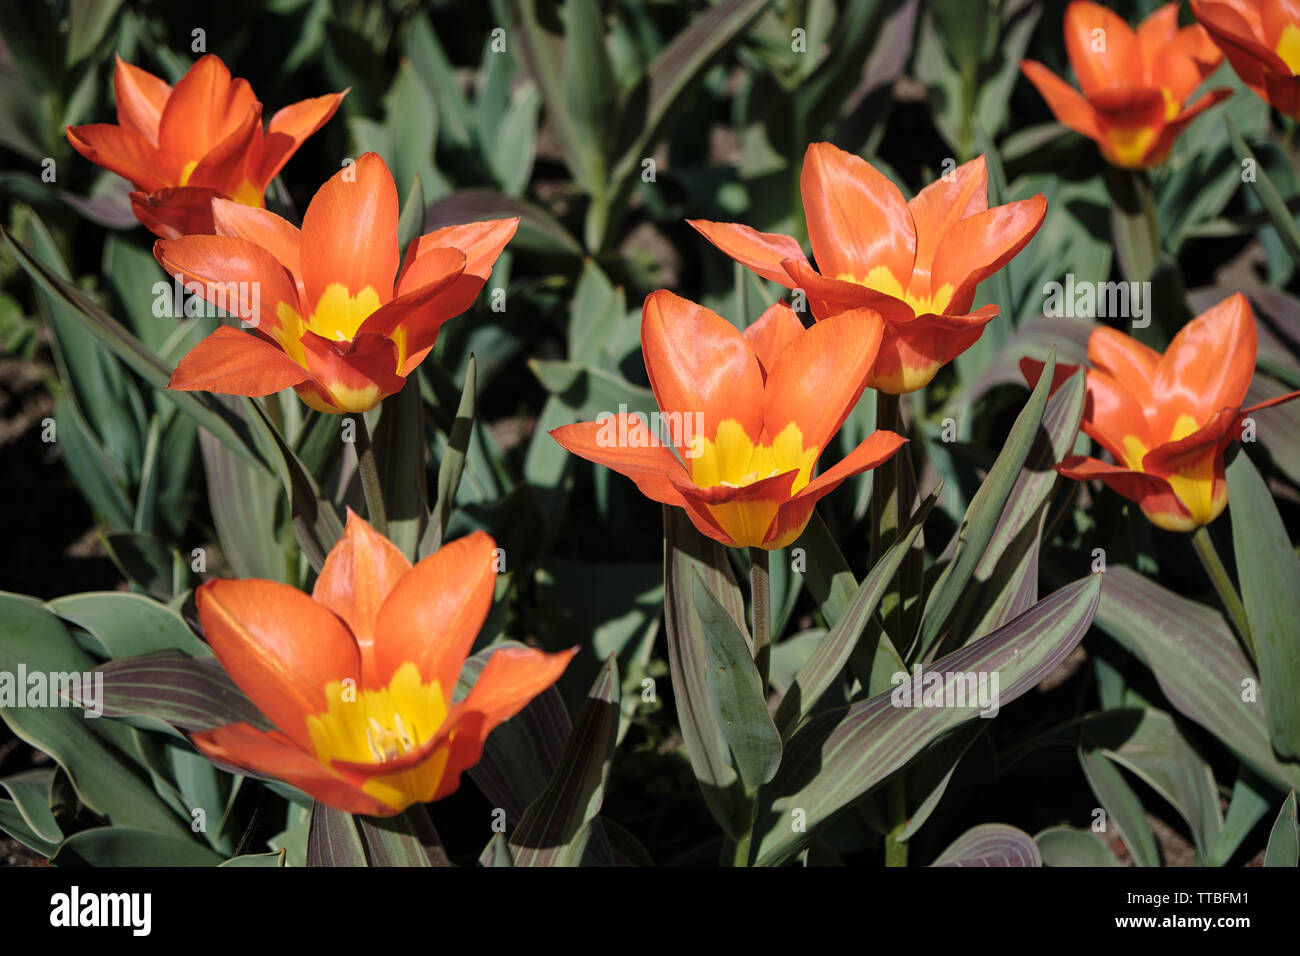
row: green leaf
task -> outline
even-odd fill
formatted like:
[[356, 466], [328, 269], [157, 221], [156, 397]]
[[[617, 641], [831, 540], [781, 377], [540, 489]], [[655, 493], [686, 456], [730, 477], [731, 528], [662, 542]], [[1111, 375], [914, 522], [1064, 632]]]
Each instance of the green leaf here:
[[1243, 766], [1239, 771], [1230, 801], [1226, 819], [1217, 844], [1210, 855], [1209, 865], [1214, 866], [1226, 865], [1258, 822], [1263, 819], [1270, 807], [1268, 794], [1271, 789], [1247, 767]]
[[1226, 471], [1238, 581], [1254, 646], [1262, 690], [1269, 703], [1270, 732], [1274, 751], [1283, 758], [1300, 759], [1300, 641], [1295, 640], [1300, 619], [1300, 557], [1293, 548], [1271, 492], [1246, 454], [1238, 454]]
[[62, 597], [47, 603], [46, 607], [60, 617], [90, 632], [113, 658], [130, 657], [173, 648], [191, 656], [212, 656], [210, 648], [193, 634], [181, 616], [175, 610], [144, 596], [125, 592], [92, 592]]
[[433, 203], [426, 212], [426, 228], [432, 230], [450, 225], [486, 219], [520, 217], [519, 229], [510, 246], [512, 250], [526, 252], [545, 259], [571, 259], [583, 256], [583, 248], [569, 231], [546, 209], [534, 203], [489, 189], [474, 188], [459, 190]]
[[412, 376], [400, 392], [383, 400], [381, 418], [373, 436], [383, 498], [387, 511], [389, 539], [409, 558], [416, 558], [421, 538], [430, 520], [427, 496], [426, 446], [422, 405], [418, 380]]
[[558, 767], [546, 788], [528, 808], [510, 839], [509, 850], [514, 866], [572, 866], [580, 864], [586, 851], [592, 828], [601, 807], [614, 751], [621, 705], [617, 662], [611, 654], [601, 669], [575, 722]]
[[477, 402], [477, 378], [475, 356], [471, 353], [466, 369], [464, 386], [448, 442], [438, 472], [437, 499], [419, 544], [419, 557], [430, 555], [440, 547], [455, 501], [468, 452]]
[[437, 128], [440, 137], [454, 147], [467, 150], [472, 144], [470, 109], [456, 76], [452, 65], [437, 38], [426, 13], [420, 12], [413, 19], [407, 39], [406, 54], [410, 59], [411, 65], [436, 100], [439, 122]]
[[1037, 867], [1042, 865], [1042, 859], [1034, 839], [1019, 829], [1005, 824], [982, 824], [967, 831], [943, 851], [930, 866], [940, 867], [993, 867]]
[[308, 840], [306, 866], [311, 867], [363, 867], [368, 865], [362, 839], [357, 827], [357, 819], [350, 814], [327, 806], [318, 801], [313, 804]]
[[727, 833], [732, 835], [738, 776], [731, 762], [726, 735], [711, 697], [706, 674], [709, 638], [696, 613], [690, 595], [697, 574], [743, 635], [746, 631], [744, 599], [733, 577], [725, 550], [716, 542], [700, 535], [680, 509], [665, 507], [665, 627], [667, 638], [671, 679], [679, 726], [691, 765], [711, 813]]
[[943, 567], [927, 598], [921, 624], [920, 641], [921, 656], [928, 654], [982, 559], [996, 530], [1003, 511], [1039, 432], [1055, 369], [1055, 349], [1044, 366], [1039, 382], [1014, 424], [1001, 452], [971, 502], [956, 535], [944, 553]]
[[[41, 289], [71, 307], [83, 325], [105, 344], [130, 367], [156, 388], [165, 390], [171, 371], [132, 334], [74, 286], [57, 275], [16, 242], [1, 226], [0, 232], [16, 260]], [[210, 431], [224, 443], [253, 463], [260, 464], [255, 448], [242, 423], [231, 421], [229, 415], [210, 394], [200, 392], [162, 391], [163, 395], [204, 428]]]
[[1300, 864], [1300, 827], [1297, 822], [1297, 804], [1296, 791], [1292, 790], [1283, 805], [1271, 831], [1263, 865], [1269, 867], [1295, 867]]
[[[99, 719], [88, 719], [67, 705], [36, 707], [0, 707], [0, 716], [16, 736], [52, 757], [67, 774], [83, 803], [94, 812], [108, 817], [113, 823], [166, 832], [181, 832], [181, 825], [173, 813], [143, 780], [120, 747], [131, 747], [130, 730]], [[92, 670], [95, 662], [76, 645], [56, 617], [35, 601], [0, 592], [0, 672], [17, 675], [20, 663], [28, 674], [84, 674]]]
[[730, 750], [734, 764], [747, 791], [753, 791], [773, 777], [781, 760], [781, 739], [768, 710], [763, 688], [748, 639], [710, 591], [699, 574], [694, 572], [689, 600], [703, 629], [705, 640], [705, 672], [709, 698]]
[[1155, 837], [1146, 819], [1145, 810], [1140, 800], [1114, 763], [1098, 749], [1089, 748], [1081, 739], [1078, 754], [1081, 767], [1093, 792], [1102, 805], [1107, 816], [1117, 827], [1136, 865], [1156, 868], [1160, 863]]
[[357, 816], [353, 818], [363, 842], [369, 867], [444, 867], [452, 865], [428, 814], [424, 804], [415, 804], [400, 815], [388, 817]]
[[[562, 67], [563, 90], [573, 138], [566, 146], [571, 163], [576, 164], [575, 179], [593, 194], [593, 207], [602, 204], [606, 175], [606, 147], [617, 119], [617, 86], [606, 46], [601, 11], [595, 0], [569, 0], [563, 6], [565, 21], [564, 51]], [[589, 234], [587, 247], [596, 248]]]
[[879, 560], [859, 586], [844, 612], [801, 670], [782, 699], [777, 711], [776, 724], [781, 729], [783, 737], [788, 737], [802, 719], [807, 716], [844, 668], [868, 625], [883, 595], [922, 528], [927, 517], [942, 491], [941, 481], [903, 527], [891, 546]]
[[1181, 597], [1127, 568], [1113, 567], [1106, 571], [1096, 619], [1098, 626], [1146, 664], [1173, 708], [1209, 731], [1260, 775], [1286, 789], [1300, 786], [1300, 766], [1280, 761], [1272, 751], [1265, 695], [1262, 690], [1256, 695], [1245, 694], [1246, 681], [1257, 682], [1257, 678], [1219, 612]]
[[[787, 745], [780, 772], [760, 794], [760, 823], [764, 834], [758, 853], [759, 865], [776, 865], [790, 858], [817, 828], [901, 768], [939, 736], [975, 717], [981, 710], [978, 700], [966, 701], [966, 706], [916, 707], [895, 705], [900, 688], [813, 718]], [[930, 673], [998, 674], [997, 703], [1001, 708], [1035, 686], [1067, 656], [1085, 634], [1095, 614], [1101, 583], [1095, 574], [1056, 591], [992, 634], [928, 665]], [[808, 833], [794, 832], [790, 814], [802, 809]]]
[[233, 867], [237, 868], [250, 867], [285, 867], [287, 854], [284, 849], [275, 851], [256, 854], [247, 854], [233, 857], [219, 864], [220, 867]]
[[410, 244], [421, 235], [425, 217], [426, 205], [421, 178], [417, 173], [401, 208], [398, 226], [399, 255], [404, 257]]
[[218, 866], [224, 861], [221, 855], [193, 839], [122, 826], [111, 826], [84, 830], [66, 839], [50, 862], [55, 866], [134, 867], [201, 867]]
[[80, 62], [93, 51], [106, 34], [123, 0], [70, 0], [68, 17], [69, 29], [65, 64], [70, 68]]
[[175, 727], [189, 731], [204, 731], [234, 723], [245, 722], [261, 729], [270, 729], [271, 725], [255, 706], [233, 682], [213, 657], [193, 658], [176, 651], [161, 651], [140, 656], [111, 661], [97, 669], [103, 676], [102, 708], [107, 717], [142, 715], [155, 717]]
[[1300, 228], [1281, 194], [1254, 153], [1246, 143], [1230, 119], [1225, 119], [1225, 124], [1238, 159], [1249, 163], [1255, 174], [1254, 192], [1268, 214], [1283, 244], [1293, 260], [1300, 266]]
[[64, 838], [52, 810], [52, 788], [56, 771], [52, 768], [38, 768], [17, 773], [0, 779], [0, 787], [7, 791], [15, 809], [32, 834], [45, 844], [58, 845]]
[[1034, 836], [1034, 841], [1037, 846], [1044, 866], [1051, 867], [1118, 867], [1122, 865], [1104, 842], [1091, 831], [1065, 826], [1055, 826], [1043, 830]]

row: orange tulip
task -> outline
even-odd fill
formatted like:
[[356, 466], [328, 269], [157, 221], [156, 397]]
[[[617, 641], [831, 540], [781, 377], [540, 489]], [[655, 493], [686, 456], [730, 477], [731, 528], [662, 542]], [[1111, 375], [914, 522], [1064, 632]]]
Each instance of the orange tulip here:
[[977, 285], [1003, 266], [1026, 245], [1042, 224], [1047, 205], [1042, 195], [988, 209], [987, 174], [982, 156], [952, 171], [907, 202], [897, 187], [867, 162], [828, 143], [814, 143], [807, 149], [801, 182], [808, 234], [818, 267], [815, 271], [794, 238], [758, 232], [747, 226], [694, 220], [689, 223], [719, 249], [765, 278], [804, 292], [813, 315], [820, 320], [845, 310], [865, 307], [877, 311], [885, 321], [882, 343], [867, 383], [878, 390], [897, 394], [916, 390], [928, 384], [940, 368], [972, 345], [999, 310], [992, 304], [970, 313]]
[[1220, 63], [1223, 57], [1204, 30], [1196, 25], [1178, 29], [1178, 5], [1170, 2], [1156, 10], [1135, 31], [1117, 14], [1089, 0], [1073, 0], [1065, 11], [1065, 37], [1067, 53], [1078, 80], [1082, 95], [1036, 60], [1021, 61], [1022, 72], [1034, 84], [1061, 124], [1094, 140], [1110, 164], [1127, 168], [1148, 168], [1162, 164], [1168, 156], [1178, 135], [1202, 112], [1231, 94], [1231, 89], [1216, 89], [1187, 106], [1191, 93]]
[[173, 88], [159, 78], [118, 58], [114, 78], [118, 124], [94, 124], [67, 128], [66, 135], [75, 149], [89, 160], [129, 180], [136, 190], [130, 197], [135, 217], [156, 235], [165, 238], [214, 232], [210, 199], [221, 196], [252, 207], [263, 207], [265, 190], [299, 146], [334, 114], [347, 91], [301, 101], [277, 111], [264, 132], [262, 125], [262, 107], [245, 79], [233, 79], [219, 57], [209, 54], [200, 58]]
[[550, 433], [567, 450], [630, 477], [648, 498], [684, 509], [700, 532], [729, 546], [780, 549], [795, 540], [807, 525], [816, 502], [851, 476], [878, 466], [895, 452], [905, 439], [889, 431], [876, 431], [834, 467], [813, 478], [816, 460], [859, 399], [883, 334], [881, 317], [869, 309], [850, 310], [805, 329], [791, 308], [783, 302], [773, 306], [743, 334], [719, 315], [664, 290], [649, 295], [643, 307], [642, 348], [651, 385], [670, 434], [663, 442], [636, 416], [605, 414], [600, 421], [561, 426]]
[[493, 540], [481, 531], [449, 543], [413, 567], [399, 550], [350, 511], [344, 535], [330, 552], [310, 597], [284, 584], [266, 580], [213, 580], [199, 587], [195, 601], [207, 641], [226, 672], [276, 728], [268, 732], [240, 722], [192, 735], [198, 750], [219, 763], [289, 783], [323, 803], [351, 813], [393, 815], [414, 804], [440, 799], [456, 791], [462, 772], [478, 762], [487, 735], [559, 678], [577, 649], [552, 654], [525, 648], [503, 648], [492, 654], [468, 695], [453, 702], [459, 673], [488, 612], [494, 592]]
[[1192, 0], [1192, 10], [1197, 19], [1208, 32], [1246, 86], [1282, 113], [1300, 122], [1300, 5], [1293, 0]]
[[260, 397], [293, 386], [307, 405], [326, 413], [365, 412], [396, 391], [433, 346], [442, 323], [465, 310], [481, 290], [497, 257], [516, 230], [518, 219], [495, 220], [441, 228], [412, 242], [398, 273], [398, 197], [392, 177], [380, 156], [369, 152], [331, 178], [310, 202], [300, 230], [271, 212], [220, 199], [212, 200], [216, 234], [156, 241], [155, 256], [165, 269], [212, 303], [250, 319], [255, 335], [223, 325], [181, 359], [167, 387]]
[[[1083, 430], [1106, 450], [1117, 464], [1072, 454], [1056, 466], [1057, 472], [1080, 481], [1099, 479], [1116, 492], [1139, 505], [1149, 521], [1168, 531], [1190, 531], [1217, 518], [1228, 502], [1223, 453], [1240, 432], [1242, 419], [1256, 411], [1300, 396], [1298, 391], [1243, 409], [1241, 405], [1255, 370], [1258, 338], [1252, 311], [1246, 297], [1235, 293], [1180, 329], [1163, 355], [1112, 328], [1098, 327], [1090, 335]], [[1025, 358], [1020, 365], [1031, 384], [1041, 375], [1042, 363]], [[1056, 386], [1078, 368], [1058, 367]]]

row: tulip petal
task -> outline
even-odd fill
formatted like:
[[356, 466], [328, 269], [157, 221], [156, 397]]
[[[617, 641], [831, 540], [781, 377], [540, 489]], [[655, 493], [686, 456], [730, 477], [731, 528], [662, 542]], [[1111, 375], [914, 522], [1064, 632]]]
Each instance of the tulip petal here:
[[306, 138], [318, 131], [334, 114], [349, 90], [340, 93], [330, 94], [300, 101], [282, 108], [272, 116], [263, 142], [260, 164], [256, 172], [257, 184], [264, 189], [276, 176]]
[[378, 334], [393, 338], [398, 348], [399, 375], [407, 375], [435, 342], [442, 324], [462, 311], [473, 299], [484, 280], [464, 273], [466, 262], [464, 254], [456, 248], [434, 248], [417, 258], [398, 283], [396, 297], [371, 314], [362, 324], [358, 332]]
[[400, 392], [406, 380], [396, 374], [397, 363], [395, 343], [385, 337], [371, 334], [359, 334], [349, 341], [329, 340], [314, 332], [305, 331], [301, 339], [307, 367], [317, 394], [326, 401], [316, 405], [301, 388], [299, 393], [312, 407], [331, 413], [357, 413], [371, 410], [383, 397]]
[[199, 59], [175, 86], [162, 111], [159, 126], [159, 144], [163, 151], [184, 161], [199, 161], [245, 122], [251, 108], [261, 109], [248, 83], [242, 79], [232, 79], [230, 72], [220, 58], [211, 53]]
[[142, 69], [127, 63], [115, 54], [114, 90], [118, 124], [139, 134], [153, 146], [158, 147], [158, 131], [162, 111], [172, 91], [171, 86], [158, 77]]
[[362, 672], [369, 673], [375, 669], [373, 648], [376, 622], [380, 608], [400, 578], [412, 568], [411, 563], [393, 543], [381, 535], [349, 508], [344, 533], [329, 553], [313, 588], [312, 599], [332, 611], [348, 625], [359, 647]]
[[622, 414], [599, 421], [565, 425], [552, 430], [549, 434], [566, 450], [583, 458], [611, 469], [633, 480], [642, 494], [655, 501], [674, 506], [684, 506], [682, 496], [667, 477], [670, 472], [684, 472], [682, 464], [667, 447], [618, 444], [619, 435], [626, 437], [648, 432], [640, 419], [633, 421], [633, 415]]
[[869, 309], [856, 309], [823, 319], [797, 337], [781, 352], [769, 374], [763, 394], [763, 442], [771, 442], [791, 421], [799, 428], [805, 448], [822, 449], [839, 429], [860, 398], [881, 343], [884, 325], [878, 313]]
[[838, 463], [814, 479], [778, 509], [777, 515], [768, 533], [768, 540], [774, 547], [784, 547], [802, 533], [817, 502], [851, 476], [876, 468], [895, 454], [907, 440], [901, 436], [889, 431], [875, 431]]
[[954, 223], [939, 243], [931, 273], [931, 289], [937, 291], [948, 285], [953, 289], [946, 311], [963, 313], [969, 310], [978, 284], [1000, 269], [1025, 247], [1041, 227], [1047, 211], [1047, 202], [1041, 193], [1029, 199], [1016, 201], [992, 208]]
[[280, 313], [281, 303], [295, 312], [300, 312], [296, 284], [289, 272], [269, 251], [250, 241], [240, 238], [211, 235], [192, 235], [173, 240], [158, 240], [154, 246], [154, 256], [170, 275], [179, 275], [188, 289], [195, 283], [205, 300], [232, 315], [237, 315], [265, 335], [278, 337], [282, 346], [290, 344], [280, 337], [285, 330]]
[[223, 197], [222, 193], [211, 188], [186, 186], [160, 189], [151, 194], [137, 191], [130, 194], [132, 210], [137, 220], [157, 236], [164, 239], [175, 239], [195, 235], [209, 235], [214, 232], [212, 202]]
[[342, 284], [353, 297], [370, 287], [383, 304], [391, 299], [398, 265], [397, 227], [398, 219], [398, 196], [392, 176], [382, 159], [376, 153], [366, 153], [331, 177], [316, 194], [304, 215], [301, 233], [302, 276], [307, 293], [308, 312], [314, 312], [321, 296], [330, 284]]
[[1198, 25], [1192, 25], [1174, 33], [1171, 38], [1160, 43], [1155, 49], [1150, 75], [1166, 89], [1174, 101], [1180, 104], [1211, 74], [1218, 68], [1224, 57], [1205, 29]]
[[911, 307], [901, 300], [856, 282], [827, 278], [817, 273], [805, 262], [786, 260], [783, 264], [795, 284], [796, 292], [801, 290], [806, 295], [809, 307], [814, 316], [820, 320], [843, 311], [859, 308], [869, 308], [878, 312], [886, 323], [907, 322], [915, 317]]
[[1059, 123], [1064, 126], [1100, 143], [1105, 138], [1095, 109], [1084, 96], [1042, 64], [1032, 60], [1022, 60], [1021, 65], [1022, 72], [1038, 90]]
[[441, 799], [457, 790], [462, 771], [476, 764], [481, 757], [484, 742], [495, 727], [514, 716], [534, 698], [558, 680], [579, 648], [556, 653], [547, 653], [532, 649], [507, 647], [499, 649], [491, 655], [470, 692], [453, 710], [448, 719], [456, 728], [451, 744], [451, 755], [433, 799]]
[[1068, 457], [1054, 468], [1060, 474], [1079, 481], [1101, 480], [1113, 491], [1138, 505], [1150, 521], [1166, 530], [1193, 530], [1198, 524], [1165, 478], [1126, 469], [1084, 456], [1073, 455]]
[[227, 395], [266, 396], [300, 384], [309, 378], [308, 371], [286, 355], [276, 346], [254, 335], [223, 325], [199, 343], [180, 360], [169, 381], [167, 389], [187, 391], [208, 391]]
[[253, 101], [241, 122], [226, 136], [205, 153], [192, 170], [185, 184], [216, 189], [247, 203], [262, 205], [264, 190], [251, 182], [252, 174], [247, 169], [250, 157], [257, 149], [262, 135], [261, 122], [261, 104]]
[[1136, 35], [1123, 18], [1114, 12], [1089, 0], [1073, 0], [1067, 7], [1065, 17], [1065, 39], [1068, 57], [1084, 94], [1090, 99], [1110, 88], [1142, 85], [1142, 57]]
[[391, 815], [395, 811], [366, 794], [342, 775], [330, 770], [282, 734], [262, 732], [246, 724], [232, 724], [209, 731], [191, 734], [194, 744], [209, 759], [237, 770], [241, 769], [260, 776], [284, 781], [324, 804], [349, 813], [372, 815]]
[[916, 228], [917, 239], [916, 260], [914, 265], [910, 287], [930, 290], [929, 279], [939, 244], [958, 221], [988, 210], [986, 158], [982, 155], [958, 167], [924, 188], [907, 204]]
[[754, 352], [766, 380], [783, 351], [804, 333], [804, 326], [792, 308], [782, 300], [769, 307], [758, 319], [744, 330], [743, 338]]
[[761, 426], [761, 408], [757, 397], [762, 394], [763, 380], [758, 360], [737, 329], [716, 313], [664, 290], [651, 293], [645, 300], [641, 335], [645, 365], [659, 407], [665, 414], [703, 415], [704, 438], [712, 439], [723, 420], [734, 419], [752, 436], [758, 436]]
[[127, 179], [140, 191], [151, 193], [173, 184], [179, 171], [167, 157], [163, 156], [138, 131], [110, 124], [90, 124], [67, 128], [66, 135], [72, 146], [86, 159]]
[[730, 257], [763, 277], [789, 288], [794, 284], [782, 263], [786, 260], [795, 260], [807, 265], [807, 259], [796, 240], [785, 235], [762, 233], [742, 224], [722, 223], [700, 220], [686, 221], [716, 247]]
[[1164, 161], [1168, 156], [1178, 136], [1202, 113], [1232, 95], [1232, 89], [1221, 88], [1210, 91], [1191, 105], [1187, 107], [1174, 119], [1165, 125], [1160, 135], [1147, 153], [1146, 161], [1147, 165], [1154, 165]]
[[432, 250], [441, 249], [456, 249], [463, 254], [465, 262], [464, 273], [484, 281], [479, 283], [480, 288], [490, 275], [497, 259], [517, 230], [519, 217], [506, 219], [488, 220], [444, 227], [419, 237], [409, 248], [399, 285], [402, 292], [402, 282], [419, 282], [418, 277], [409, 277], [406, 272], [414, 262]]
[[364, 675], [366, 687], [386, 687], [394, 672], [407, 661], [415, 664], [425, 684], [436, 680], [448, 698], [453, 693], [461, 669], [491, 606], [496, 580], [493, 539], [479, 530], [444, 545], [418, 563], [398, 581], [382, 605], [375, 626], [374, 656], [377, 669]]
[[1193, 12], [1199, 22], [1211, 35], [1215, 43], [1226, 56], [1241, 79], [1256, 95], [1267, 99], [1266, 74], [1286, 74], [1290, 72], [1283, 61], [1263, 41], [1263, 29], [1257, 10], [1247, 5], [1237, 8], [1225, 3], [1202, 0], [1191, 0]]
[[1130, 336], [1108, 327], [1099, 326], [1090, 333], [1087, 349], [1087, 358], [1097, 369], [1107, 373], [1115, 381], [1121, 384], [1137, 403], [1148, 420], [1154, 419], [1156, 407], [1152, 389], [1161, 357], [1159, 353]]
[[893, 394], [902, 394], [922, 388], [931, 381], [938, 370], [976, 342], [982, 334], [984, 328], [999, 312], [997, 305], [988, 305], [968, 315], [946, 315], [924, 314], [910, 322], [886, 323], [881, 343], [867, 383], [873, 388]]
[[1155, 375], [1152, 391], [1159, 400], [1158, 416], [1152, 423], [1157, 435], [1168, 436], [1179, 418], [1189, 414], [1196, 422], [1204, 422], [1221, 408], [1241, 406], [1253, 376], [1257, 352], [1257, 332], [1252, 310], [1244, 295], [1237, 293], [1220, 302], [1186, 325], [1177, 333], [1162, 357]]
[[310, 750], [311, 741], [305, 718], [327, 709], [326, 688], [332, 682], [361, 678], [359, 651], [351, 633], [333, 613], [293, 587], [269, 580], [211, 580], [197, 589], [196, 604], [205, 637], [225, 671], [261, 712], [298, 745]]
[[861, 158], [827, 143], [813, 143], [808, 147], [801, 176], [801, 187], [809, 237], [821, 275], [864, 281], [875, 268], [883, 266], [906, 288], [916, 259], [917, 238], [911, 214], [900, 190], [893, 182]]
[[1102, 445], [1118, 461], [1126, 461], [1127, 453], [1125, 438], [1132, 436], [1146, 449], [1157, 442], [1157, 435], [1164, 436], [1169, 432], [1154, 432], [1142, 406], [1129, 389], [1127, 381], [1119, 379], [1106, 372], [1096, 369], [1087, 371], [1085, 405], [1081, 429]]
[[301, 279], [300, 246], [301, 237], [298, 228], [276, 214], [262, 208], [250, 206], [222, 198], [212, 200], [211, 211], [216, 234], [248, 240], [269, 252], [293, 277], [300, 299], [305, 297], [305, 290]]

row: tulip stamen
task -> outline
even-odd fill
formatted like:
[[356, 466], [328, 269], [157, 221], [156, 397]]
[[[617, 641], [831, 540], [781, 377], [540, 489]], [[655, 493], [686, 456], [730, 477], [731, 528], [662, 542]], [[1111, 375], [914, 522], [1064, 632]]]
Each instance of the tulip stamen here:
[[377, 762], [385, 762], [412, 751], [416, 744], [405, 728], [400, 713], [393, 714], [394, 728], [389, 728], [380, 723], [374, 716], [370, 717], [366, 731], [366, 740], [372, 755]]

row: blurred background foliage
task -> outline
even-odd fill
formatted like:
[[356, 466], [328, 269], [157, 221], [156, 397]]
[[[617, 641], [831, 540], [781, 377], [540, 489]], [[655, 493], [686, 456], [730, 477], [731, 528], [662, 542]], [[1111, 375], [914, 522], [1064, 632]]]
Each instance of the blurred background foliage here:
[[[1121, 279], [1105, 166], [1092, 143], [1058, 125], [1017, 65], [1029, 56], [1068, 76], [1057, 0], [606, 0], [446, 2], [403, 0], [226, 0], [180, 4], [142, 0], [38, 0], [0, 6], [0, 224], [32, 257], [119, 321], [170, 368], [217, 320], [154, 316], [152, 237], [130, 217], [124, 182], [76, 156], [63, 134], [66, 124], [113, 121], [113, 53], [174, 82], [196, 58], [196, 39], [250, 83], [267, 109], [349, 87], [339, 114], [302, 146], [268, 195], [269, 206], [294, 220], [344, 158], [375, 149], [391, 166], [409, 219], [423, 205], [424, 228], [517, 214], [522, 224], [476, 306], [445, 327], [436, 349], [387, 423], [424, 438], [428, 482], [414, 497], [433, 501], [473, 354], [477, 403], [448, 537], [484, 527], [505, 547], [509, 562], [483, 642], [501, 635], [550, 647], [585, 646], [561, 687], [573, 713], [605, 657], [617, 656], [627, 714], [602, 816], [620, 859], [684, 859], [712, 837], [674, 722], [662, 641], [663, 529], [660, 511], [623, 478], [566, 455], [546, 431], [605, 411], [654, 409], [639, 349], [639, 307], [646, 293], [667, 287], [746, 326], [783, 292], [717, 253], [685, 223], [687, 217], [741, 222], [806, 239], [798, 186], [804, 147], [824, 138], [871, 160], [910, 196], [956, 163], [987, 155], [991, 205], [1044, 193], [1048, 220], [1027, 250], [980, 289], [977, 303], [1002, 307], [980, 342], [905, 403], [921, 489], [946, 482], [924, 538], [932, 554], [952, 535], [1026, 398], [1015, 359], [1057, 346], [1062, 361], [1079, 361], [1090, 321], [1042, 317], [1047, 281]], [[261, 576], [308, 586], [312, 571], [289, 525], [289, 503], [274, 473], [202, 429], [173, 400], [85, 331], [68, 300], [30, 282], [8, 248], [0, 250], [5, 542], [4, 589], [48, 600], [76, 592], [122, 591], [151, 597], [193, 621], [191, 590], [206, 576]], [[1153, 179], [1170, 291], [1154, 319], [1160, 339], [1230, 291], [1247, 291], [1261, 319], [1261, 394], [1300, 385], [1300, 316], [1292, 261], [1223, 133], [1226, 113], [1283, 195], [1295, 195], [1294, 127], [1245, 90], [1226, 64], [1206, 85], [1234, 87], [1238, 95], [1197, 120]], [[1064, 670], [956, 750], [941, 816], [914, 837], [926, 860], [968, 826], [993, 816], [1034, 832], [1072, 825], [1046, 842], [1092, 854], [1075, 836], [1097, 803], [1073, 750], [1026, 744], [1101, 707], [1171, 708], [1131, 645], [1097, 627]], [[1177, 594], [1215, 602], [1184, 542], [1150, 527], [1119, 497], [1061, 483], [1054, 496], [1040, 571], [1045, 584], [1086, 574], [1095, 547]], [[155, 728], [113, 730], [112, 752], [151, 793], [207, 786], [228, 810], [210, 848], [227, 854], [289, 832], [282, 845], [305, 841], [302, 808], [265, 788], [233, 784]], [[1156, 828], [1163, 862], [1209, 861], [1214, 851], [1179, 794], [1137, 769], [1141, 799], [1125, 842], [1102, 841], [1100, 860], [1130, 859]], [[337, 439], [338, 422], [290, 399], [267, 401], [267, 413], [328, 499], [362, 506], [357, 479]], [[775, 603], [786, 638], [774, 651], [773, 680], [789, 682], [826, 625], [787, 557], [773, 556]], [[1300, 525], [1300, 407], [1271, 411], [1252, 450], [1293, 533]], [[37, 773], [64, 836], [86, 825], [86, 796], [16, 739], [0, 744], [0, 772]], [[819, 509], [857, 575], [866, 572], [870, 478], [849, 481]], [[1213, 818], [1237, 781], [1235, 749], [1180, 716], [1177, 758], [1209, 774]], [[843, 817], [813, 845], [818, 858], [852, 860], [879, 845], [868, 802]], [[117, 657], [90, 615], [52, 605], [71, 654]], [[467, 786], [438, 815], [452, 857], [474, 858], [483, 844], [441, 821], [484, 815], [483, 798]], [[829, 463], [873, 428], [873, 405], [864, 398], [841, 433]], [[1157, 5], [1136, 0], [1108, 4], [1134, 23]], [[1275, 807], [1279, 779], [1254, 779], [1261, 802]], [[644, 679], [658, 679], [656, 701], [641, 701]], [[57, 421], [57, 443], [40, 440], [45, 420]], [[1217, 852], [1231, 859], [1246, 835]]]

